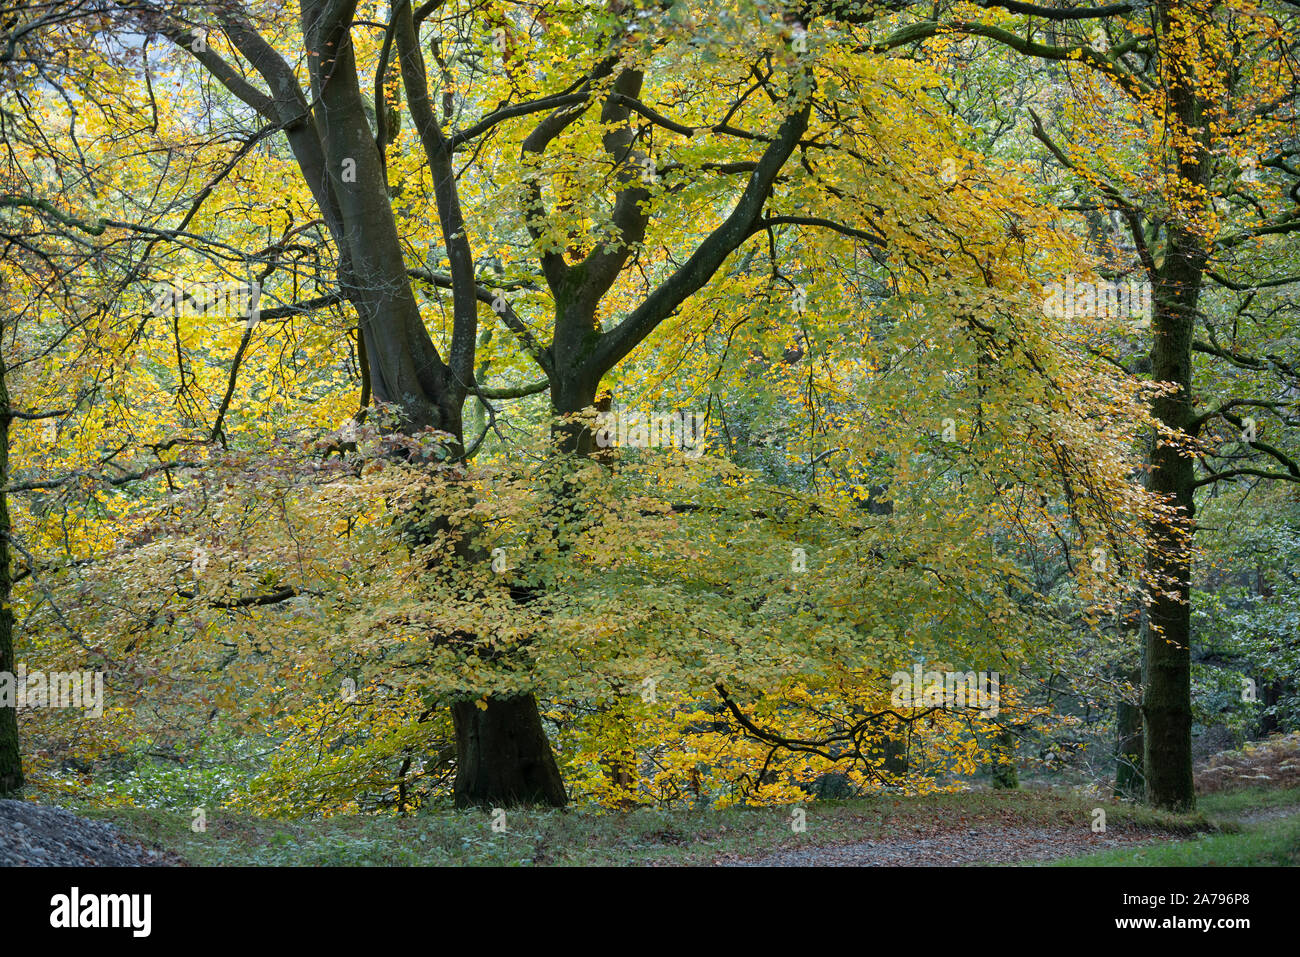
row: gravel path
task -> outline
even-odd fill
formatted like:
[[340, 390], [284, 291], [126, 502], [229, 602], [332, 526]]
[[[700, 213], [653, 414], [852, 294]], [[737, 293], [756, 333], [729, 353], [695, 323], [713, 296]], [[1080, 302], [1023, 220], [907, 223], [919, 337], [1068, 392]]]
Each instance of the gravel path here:
[[1011, 863], [1048, 860], [1161, 839], [1175, 840], [1179, 838], [1152, 831], [1134, 830], [1096, 834], [1085, 828], [1062, 829], [999, 826], [976, 829], [955, 829], [922, 836], [899, 836], [864, 842], [791, 849], [752, 859], [719, 860], [717, 864], [733, 866], [805, 866], [822, 867], [905, 866], [951, 866]]
[[14, 800], [0, 799], [0, 866], [163, 866], [181, 863], [179, 858], [167, 852], [149, 849], [137, 841], [122, 835], [111, 825], [81, 817], [63, 809]]

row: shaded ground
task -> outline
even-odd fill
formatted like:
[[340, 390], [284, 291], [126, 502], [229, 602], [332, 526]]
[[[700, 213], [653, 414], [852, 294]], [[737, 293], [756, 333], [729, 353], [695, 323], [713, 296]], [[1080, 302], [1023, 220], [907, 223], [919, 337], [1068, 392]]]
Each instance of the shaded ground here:
[[874, 841], [786, 850], [758, 858], [719, 860], [718, 864], [747, 866], [850, 867], [875, 866], [953, 866], [1044, 861], [1169, 838], [1168, 834], [1153, 830], [1136, 829], [1115, 833], [1092, 833], [1087, 825], [1068, 829], [1033, 827], [996, 827], [960, 830], [950, 829], [915, 838], [893, 837]]
[[[209, 809], [206, 832], [192, 833], [189, 814], [177, 811], [139, 809], [90, 811], [145, 842], [171, 848], [192, 865], [226, 865], [659, 866], [706, 866], [766, 863], [808, 866], [931, 864], [1031, 861], [1154, 840], [1174, 840], [1215, 828], [1202, 815], [1172, 815], [1079, 794], [1051, 790], [975, 791], [919, 797], [881, 796], [810, 804], [805, 807], [734, 807], [721, 810], [641, 809], [628, 812], [521, 810], [506, 812], [504, 831], [494, 830], [490, 813], [437, 808], [406, 818], [359, 815], [314, 819], [276, 820]], [[1090, 827], [1098, 804], [1106, 809], [1107, 833], [1094, 835]]]
[[179, 857], [168, 852], [149, 848], [136, 839], [125, 836], [109, 824], [84, 818], [63, 809], [6, 799], [0, 801], [0, 866], [158, 866], [184, 863]]
[[[1300, 734], [1293, 733], [1247, 744], [1244, 748], [1215, 754], [1195, 771], [1201, 807], [1229, 833], [1210, 837], [1197, 847], [1182, 834], [1159, 827], [1131, 826], [1098, 834], [1074, 821], [1067, 825], [1027, 827], [983, 822], [977, 827], [938, 827], [929, 832], [916, 826], [911, 834], [896, 831], [879, 839], [791, 848], [757, 856], [745, 855], [717, 859], [717, 864], [747, 866], [945, 866], [1046, 862], [1107, 852], [1100, 860], [1110, 863], [1178, 863], [1182, 860], [1213, 863], [1216, 853], [1225, 862], [1251, 862], [1253, 845], [1259, 845], [1258, 855], [1272, 863], [1290, 863], [1296, 850], [1293, 828], [1270, 828], [1271, 823], [1300, 820]], [[1149, 847], [1145, 851], [1125, 857], [1119, 853]]]
[[[1300, 863], [1291, 846], [1300, 847], [1300, 789], [1255, 786], [1204, 795], [1199, 814], [1175, 815], [1079, 793], [1050, 790], [973, 791], [917, 797], [881, 796], [792, 807], [738, 807], [721, 810], [640, 809], [629, 812], [522, 810], [506, 812], [505, 830], [494, 829], [491, 813], [436, 808], [408, 817], [342, 815], [325, 819], [277, 820], [209, 808], [206, 831], [193, 832], [188, 811], [153, 809], [86, 810], [83, 816], [29, 802], [0, 801], [0, 865], [136, 865], [185, 864], [215, 866], [408, 865], [461, 866], [948, 866], [1071, 861], [1119, 865], [1194, 862], [1210, 864]], [[1098, 807], [1106, 812], [1106, 832], [1092, 832]]]

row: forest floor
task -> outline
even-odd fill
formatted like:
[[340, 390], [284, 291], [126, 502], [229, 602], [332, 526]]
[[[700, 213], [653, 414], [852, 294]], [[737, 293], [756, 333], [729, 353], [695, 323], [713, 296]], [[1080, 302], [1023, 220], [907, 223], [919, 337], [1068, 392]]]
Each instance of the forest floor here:
[[81, 864], [198, 865], [327, 865], [930, 866], [1050, 863], [1087, 866], [1300, 864], [1300, 735], [1288, 735], [1215, 756], [1197, 771], [1198, 809], [1195, 814], [1172, 814], [1082, 792], [1029, 787], [1014, 791], [982, 789], [914, 797], [884, 796], [811, 803], [805, 807], [734, 807], [721, 810], [645, 809], [622, 812], [585, 809], [508, 811], [502, 819], [484, 811], [427, 810], [409, 816], [343, 815], [322, 819], [279, 820], [208, 809], [204, 829], [195, 830], [188, 811], [149, 809], [82, 809], [78, 815], [32, 802], [0, 801], [0, 865]]
[[[1198, 852], [1200, 863], [1300, 863], [1300, 788], [1259, 788], [1205, 796], [1197, 814], [1169, 814], [1126, 803], [1053, 790], [977, 791], [906, 798], [878, 797], [810, 804], [803, 810], [802, 831], [792, 807], [734, 808], [717, 811], [655, 810], [601, 813], [581, 810], [507, 812], [503, 831], [493, 831], [491, 814], [477, 811], [433, 811], [408, 817], [340, 816], [322, 820], [276, 820], [209, 811], [204, 832], [193, 832], [189, 814], [152, 810], [122, 810], [87, 812], [114, 824], [130, 842], [165, 850], [167, 861], [197, 865], [347, 865], [936, 866], [1062, 862], [1132, 865], [1181, 862], [1177, 855]], [[1097, 807], [1105, 811], [1105, 832], [1093, 830]]]

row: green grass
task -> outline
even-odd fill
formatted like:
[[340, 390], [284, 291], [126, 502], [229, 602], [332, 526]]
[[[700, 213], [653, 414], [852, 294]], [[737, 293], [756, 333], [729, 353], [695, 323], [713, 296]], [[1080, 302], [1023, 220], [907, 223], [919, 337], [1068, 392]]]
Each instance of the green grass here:
[[[1219, 833], [1202, 834], [1191, 840], [1172, 841], [1104, 851], [1054, 862], [1057, 866], [1185, 866], [1194, 867], [1217, 866], [1300, 866], [1300, 787], [1275, 789], [1255, 788], [1205, 795], [1198, 799], [1198, 810], [1214, 823]], [[1280, 817], [1269, 815], [1268, 811], [1290, 809], [1292, 814]], [[1262, 814], [1258, 820], [1251, 820], [1252, 814]]]
[[[942, 827], [977, 828], [990, 825], [1088, 827], [1098, 799], [1051, 791], [973, 791], [920, 797], [877, 797], [806, 805], [806, 832], [792, 832], [790, 807], [734, 808], [718, 811], [642, 809], [626, 813], [585, 810], [509, 811], [504, 833], [493, 832], [487, 812], [440, 810], [407, 818], [356, 816], [283, 821], [209, 810], [206, 833], [193, 833], [188, 813], [153, 810], [108, 810], [87, 812], [152, 845], [167, 847], [194, 865], [611, 865], [708, 864], [721, 859], [756, 856], [790, 848], [924, 835]], [[1173, 815], [1131, 805], [1105, 802], [1110, 829], [1147, 828], [1179, 835], [1198, 833], [1214, 826], [1202, 815]]]
[[1293, 807], [1300, 809], [1300, 787], [1275, 788], [1254, 788], [1203, 795], [1198, 798], [1198, 810], [1212, 817], [1236, 817], [1252, 811], [1272, 808]]
[[1059, 866], [1089, 866], [1093, 867], [1142, 866], [1160, 867], [1167, 866], [1197, 867], [1216, 866], [1240, 867], [1251, 866], [1300, 866], [1300, 815], [1253, 825], [1238, 832], [1203, 835], [1194, 840], [1150, 844], [1137, 847], [1105, 851], [1083, 857], [1065, 859], [1054, 863]]

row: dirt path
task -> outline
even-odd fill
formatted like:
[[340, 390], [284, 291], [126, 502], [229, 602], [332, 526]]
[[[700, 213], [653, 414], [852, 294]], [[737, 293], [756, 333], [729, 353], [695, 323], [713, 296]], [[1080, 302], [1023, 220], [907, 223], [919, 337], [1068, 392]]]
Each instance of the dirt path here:
[[1042, 861], [1153, 841], [1179, 839], [1160, 832], [1135, 829], [1096, 835], [1086, 828], [1065, 829], [996, 826], [974, 829], [953, 829], [912, 837], [903, 836], [853, 843], [790, 849], [755, 858], [719, 859], [716, 864], [726, 866], [784, 866], [845, 867], [882, 866], [954, 866]]
[[[736, 857], [718, 859], [715, 863], [722, 866], [868, 867], [873, 866], [955, 866], [1049, 861], [1098, 851], [1161, 841], [1182, 841], [1190, 838], [1141, 828], [1097, 834], [1082, 828], [1017, 827], [1000, 825], [977, 828], [944, 829], [922, 835], [886, 837], [871, 841], [793, 848], [752, 858]], [[1300, 806], [1283, 806], [1250, 811], [1243, 814], [1219, 817], [1247, 825], [1299, 815]]]

